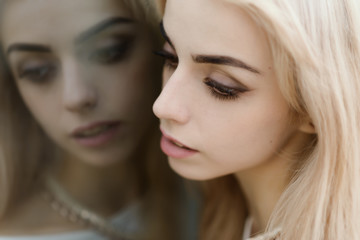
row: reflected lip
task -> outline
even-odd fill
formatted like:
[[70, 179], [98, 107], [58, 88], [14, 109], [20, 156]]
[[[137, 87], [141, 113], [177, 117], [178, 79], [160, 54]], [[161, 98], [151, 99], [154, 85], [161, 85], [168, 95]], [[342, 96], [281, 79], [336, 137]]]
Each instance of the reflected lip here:
[[95, 129], [102, 126], [106, 126], [115, 127], [116, 125], [120, 125], [120, 121], [98, 121], [100, 122], [95, 122], [82, 126], [81, 126], [77, 128], [72, 131], [71, 136], [76, 137], [78, 137], [85, 132], [91, 130]]
[[122, 122], [118, 121], [103, 121], [99, 122], [95, 122], [76, 128], [71, 134], [72, 138], [79, 144], [84, 147], [91, 148], [95, 148], [107, 145], [108, 144], [113, 141], [120, 132], [122, 128]]

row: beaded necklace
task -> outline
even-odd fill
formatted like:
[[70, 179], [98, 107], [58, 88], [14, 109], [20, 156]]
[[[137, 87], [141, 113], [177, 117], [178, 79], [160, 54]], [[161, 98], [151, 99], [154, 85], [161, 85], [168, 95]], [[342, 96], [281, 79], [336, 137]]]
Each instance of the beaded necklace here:
[[69, 221], [92, 229], [103, 235], [107, 236], [109, 239], [116, 240], [131, 240], [135, 239], [135, 237], [120, 231], [113, 226], [110, 222], [97, 214], [82, 206], [69, 196], [55, 180], [48, 176], [45, 179], [45, 188], [43, 193], [44, 199], [49, 202], [51, 208], [61, 216]]

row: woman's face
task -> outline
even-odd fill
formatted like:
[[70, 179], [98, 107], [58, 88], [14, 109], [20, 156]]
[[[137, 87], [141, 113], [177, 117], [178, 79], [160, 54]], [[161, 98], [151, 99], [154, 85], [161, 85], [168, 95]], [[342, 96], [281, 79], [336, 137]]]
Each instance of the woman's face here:
[[292, 122], [290, 110], [278, 87], [270, 49], [265, 34], [245, 12], [233, 4], [222, 0], [168, 0], [163, 21], [163, 33], [167, 43], [159, 54], [165, 57], [166, 61], [163, 73], [163, 90], [153, 106], [154, 113], [160, 118], [163, 135], [161, 142], [162, 149], [169, 157], [171, 167], [182, 176], [193, 179], [209, 179], [228, 174], [255, 168], [280, 159], [279, 152], [293, 150], [301, 134], [300, 126]]
[[20, 93], [32, 114], [47, 133], [69, 156], [97, 165], [107, 165], [131, 156], [149, 128], [154, 122], [150, 106], [155, 98], [156, 65], [152, 56], [153, 40], [149, 30], [144, 24], [133, 17], [127, 9], [122, 6], [120, 0], [31, 0], [11, 0], [5, 2], [1, 26], [3, 41], [3, 48]]

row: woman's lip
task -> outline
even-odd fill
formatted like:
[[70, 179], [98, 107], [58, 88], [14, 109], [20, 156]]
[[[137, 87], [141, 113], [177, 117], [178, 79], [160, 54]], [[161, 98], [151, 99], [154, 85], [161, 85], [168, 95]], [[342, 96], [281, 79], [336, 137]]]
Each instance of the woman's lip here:
[[165, 134], [163, 130], [161, 128], [161, 133], [162, 131], [163, 135], [161, 139], [160, 145], [163, 152], [170, 157], [180, 159], [189, 157], [197, 153], [198, 153], [198, 151], [190, 148], [185, 145], [184, 145], [175, 139]]
[[102, 121], [100, 122], [95, 122], [81, 126], [73, 130], [71, 134], [73, 137], [77, 137], [78, 136], [84, 132], [97, 128], [102, 126], [111, 125], [116, 125], [120, 124], [120, 121]]
[[[82, 127], [78, 128], [74, 130], [72, 136], [75, 141], [79, 144], [84, 147], [100, 147], [105, 145], [112, 141], [118, 134], [121, 126], [121, 122], [117, 121], [111, 121], [106, 122], [99, 122]], [[93, 133], [86, 133], [86, 131], [92, 131], [90, 130], [95, 130], [95, 132]], [[100, 129], [96, 132], [97, 128], [102, 128], [100, 127], [104, 127], [104, 129]]]
[[174, 138], [173, 138], [165, 133], [160, 127], [160, 130], [164, 137], [173, 142], [184, 147], [189, 149], [190, 150], [196, 151], [193, 149], [192, 149], [189, 147], [185, 145], [179, 141]]
[[180, 147], [175, 144], [169, 139], [163, 135], [161, 139], [160, 145], [163, 152], [170, 157], [178, 159], [181, 159], [189, 157], [197, 153], [198, 153], [198, 151], [186, 148]]

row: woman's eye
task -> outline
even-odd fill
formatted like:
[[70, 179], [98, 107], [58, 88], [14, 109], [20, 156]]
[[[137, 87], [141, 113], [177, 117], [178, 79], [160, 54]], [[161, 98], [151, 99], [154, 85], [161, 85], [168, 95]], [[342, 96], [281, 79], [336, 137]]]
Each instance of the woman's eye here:
[[161, 50], [159, 51], [155, 51], [154, 54], [159, 56], [165, 59], [165, 61], [164, 66], [170, 69], [176, 69], [178, 65], [178, 57], [175, 55], [165, 50]]
[[204, 82], [210, 90], [212, 95], [219, 99], [224, 100], [232, 100], [237, 99], [240, 95], [241, 94], [248, 91], [248, 89], [244, 88], [237, 88], [229, 87], [219, 83], [213, 79], [207, 78], [204, 80]]
[[124, 41], [124, 42], [113, 45], [109, 47], [105, 47], [101, 49], [97, 50], [90, 55], [90, 60], [96, 62], [103, 64], [112, 64], [117, 63], [123, 60], [126, 56], [131, 47], [132, 43], [132, 41]]
[[19, 71], [19, 77], [20, 79], [24, 79], [37, 83], [44, 83], [50, 80], [51, 80], [54, 75], [56, 70], [54, 65], [49, 64], [51, 65], [46, 65], [30, 67], [25, 67]]

